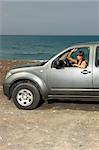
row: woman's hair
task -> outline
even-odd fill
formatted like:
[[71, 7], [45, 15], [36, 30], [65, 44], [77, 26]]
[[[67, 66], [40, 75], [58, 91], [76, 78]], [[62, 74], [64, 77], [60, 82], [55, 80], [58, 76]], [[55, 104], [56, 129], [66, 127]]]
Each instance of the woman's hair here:
[[77, 55], [78, 56], [82, 56], [84, 61], [84, 52], [83, 51], [79, 51]]

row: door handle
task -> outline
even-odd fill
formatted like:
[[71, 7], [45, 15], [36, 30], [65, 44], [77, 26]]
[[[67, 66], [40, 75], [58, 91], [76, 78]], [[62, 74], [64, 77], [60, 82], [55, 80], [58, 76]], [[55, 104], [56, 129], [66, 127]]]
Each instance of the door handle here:
[[91, 73], [91, 71], [85, 70], [84, 70], [80, 73], [85, 74]]

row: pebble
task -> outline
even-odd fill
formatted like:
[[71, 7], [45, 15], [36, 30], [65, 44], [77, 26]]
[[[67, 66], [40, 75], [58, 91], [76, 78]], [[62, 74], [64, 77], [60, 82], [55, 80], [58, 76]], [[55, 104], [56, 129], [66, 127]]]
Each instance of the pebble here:
[[13, 114], [13, 112], [10, 112], [10, 114]]
[[3, 118], [4, 121], [8, 120], [6, 119], [8, 118]]
[[48, 133], [50, 131], [47, 130], [43, 130]]
[[74, 138], [72, 138], [72, 141], [76, 141], [76, 139]]
[[9, 146], [12, 144], [10, 143], [6, 144]]
[[0, 64], [0, 68], [3, 68], [2, 64], [1, 66]]
[[3, 140], [2, 136], [0, 136], [0, 140]]
[[53, 110], [53, 113], [57, 112], [55, 111], [57, 110]]
[[35, 128], [39, 128], [40, 127], [36, 125]]
[[26, 127], [27, 131], [28, 130], [32, 129], [30, 127]]

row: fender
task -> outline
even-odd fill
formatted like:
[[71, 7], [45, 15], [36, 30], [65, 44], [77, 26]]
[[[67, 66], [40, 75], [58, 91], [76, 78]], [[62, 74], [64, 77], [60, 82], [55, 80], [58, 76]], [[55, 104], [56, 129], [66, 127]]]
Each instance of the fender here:
[[48, 92], [47, 87], [45, 83], [45, 82], [36, 75], [29, 72], [20, 72], [18, 73], [12, 74], [11, 77], [10, 76], [7, 80], [7, 83], [5, 83], [9, 85], [9, 88], [13, 83], [18, 81], [21, 80], [29, 80], [33, 82], [37, 85], [38, 88], [39, 86], [40, 93], [45, 101], [48, 97]]

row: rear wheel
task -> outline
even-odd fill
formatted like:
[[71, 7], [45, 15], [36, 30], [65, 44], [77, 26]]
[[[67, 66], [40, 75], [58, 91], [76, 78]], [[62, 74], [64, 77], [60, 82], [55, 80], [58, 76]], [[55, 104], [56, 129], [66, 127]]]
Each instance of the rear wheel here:
[[40, 94], [37, 88], [38, 87], [36, 87], [30, 83], [21, 83], [19, 84], [14, 88], [12, 96], [14, 102], [16, 106], [20, 109], [33, 109], [37, 108], [38, 104], [39, 106], [40, 98]]

